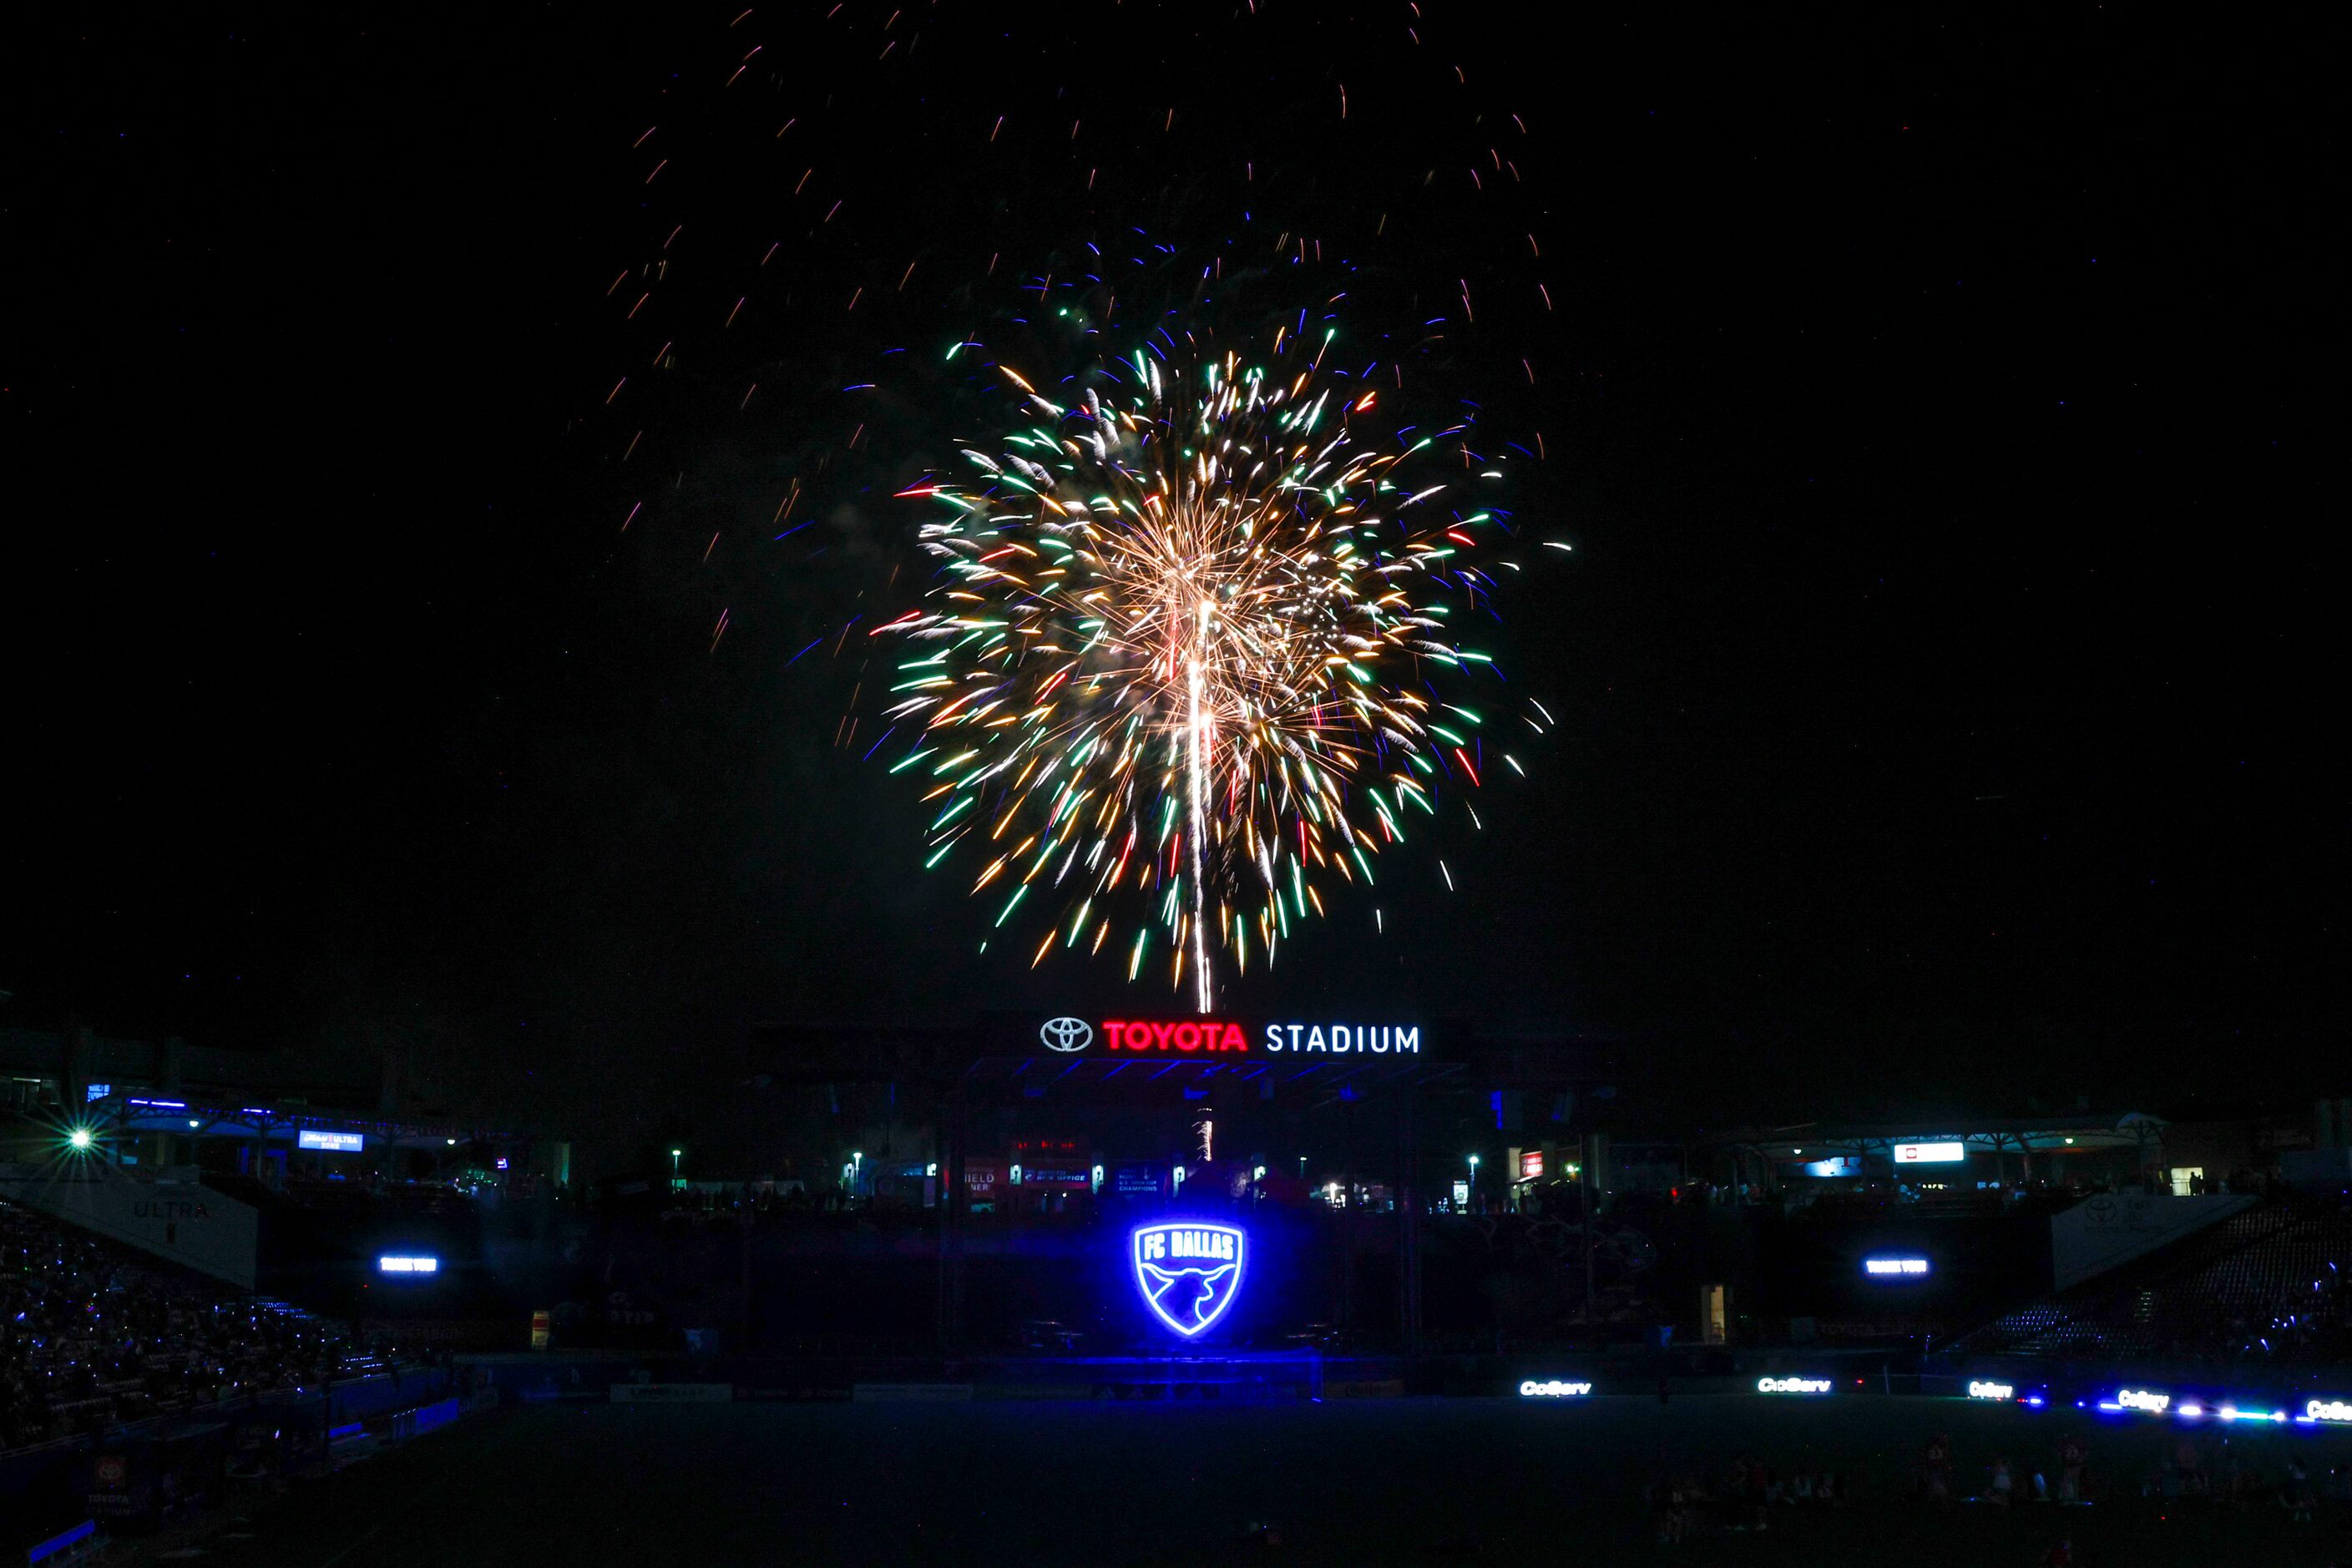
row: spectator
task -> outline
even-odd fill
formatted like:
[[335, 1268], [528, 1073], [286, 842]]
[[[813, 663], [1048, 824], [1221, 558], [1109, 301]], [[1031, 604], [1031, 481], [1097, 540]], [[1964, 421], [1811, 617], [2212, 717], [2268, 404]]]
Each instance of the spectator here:
[[135, 1261], [131, 1254], [63, 1228], [36, 1212], [0, 1199], [0, 1450], [34, 1445], [120, 1423], [260, 1392], [316, 1383], [341, 1373], [347, 1348], [340, 1331], [293, 1309], [260, 1300], [206, 1280]]

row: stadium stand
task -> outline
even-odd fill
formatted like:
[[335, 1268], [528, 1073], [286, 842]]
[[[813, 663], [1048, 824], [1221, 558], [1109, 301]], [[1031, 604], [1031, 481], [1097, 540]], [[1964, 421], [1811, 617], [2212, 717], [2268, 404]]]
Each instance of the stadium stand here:
[[1954, 1349], [1969, 1352], [2111, 1358], [2162, 1356], [2215, 1359], [2331, 1360], [2352, 1352], [2352, 1211], [2333, 1199], [2273, 1198], [2115, 1271], [2001, 1317], [1963, 1338]]
[[0, 1199], [0, 1452], [270, 1390], [369, 1375], [384, 1363], [351, 1343], [341, 1329], [284, 1304], [245, 1294], [194, 1274], [155, 1266], [131, 1250], [90, 1238], [23, 1206]]

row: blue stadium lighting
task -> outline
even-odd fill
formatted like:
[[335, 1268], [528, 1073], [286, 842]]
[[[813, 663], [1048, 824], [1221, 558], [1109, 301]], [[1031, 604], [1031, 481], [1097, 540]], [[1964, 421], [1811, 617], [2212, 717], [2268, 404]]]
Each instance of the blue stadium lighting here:
[[379, 1272], [389, 1275], [421, 1275], [438, 1274], [439, 1259], [435, 1256], [383, 1255], [377, 1259]]
[[1133, 1277], [1146, 1306], [1161, 1324], [1183, 1339], [1192, 1339], [1211, 1328], [1229, 1311], [1241, 1292], [1247, 1261], [1247, 1233], [1234, 1225], [1181, 1220], [1145, 1224], [1131, 1230], [1129, 1249]]
[[2233, 1405], [2225, 1404], [2220, 1407], [2217, 1413], [2220, 1419], [2225, 1422], [2234, 1422], [2242, 1420], [2254, 1420], [2282, 1422], [2287, 1418], [2284, 1411], [2266, 1411], [2241, 1409]]

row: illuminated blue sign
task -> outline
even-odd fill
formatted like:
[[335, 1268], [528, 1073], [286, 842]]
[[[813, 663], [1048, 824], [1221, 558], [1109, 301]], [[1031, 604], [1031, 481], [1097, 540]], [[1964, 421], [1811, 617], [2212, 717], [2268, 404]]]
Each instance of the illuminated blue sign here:
[[364, 1134], [310, 1130], [298, 1130], [297, 1143], [299, 1149], [334, 1152], [362, 1152], [364, 1147]]
[[1156, 1197], [1161, 1190], [1162, 1179], [1160, 1169], [1156, 1164], [1131, 1164], [1115, 1166], [1110, 1174], [1110, 1187], [1115, 1195], [1121, 1197]]
[[378, 1267], [381, 1273], [415, 1275], [438, 1274], [438, 1257], [385, 1255], [379, 1257]]
[[86, 1086], [86, 1101], [93, 1102], [105, 1099], [112, 1093], [112, 1086], [108, 1083], [90, 1083]]
[[1930, 1262], [1923, 1258], [1872, 1258], [1864, 1260], [1865, 1273], [1873, 1277], [1924, 1277], [1930, 1272]]
[[1188, 1340], [1203, 1332], [1228, 1312], [1240, 1293], [1247, 1260], [1247, 1235], [1235, 1226], [1198, 1221], [1172, 1221], [1139, 1226], [1131, 1232], [1129, 1252], [1136, 1286], [1153, 1315], [1171, 1331]]

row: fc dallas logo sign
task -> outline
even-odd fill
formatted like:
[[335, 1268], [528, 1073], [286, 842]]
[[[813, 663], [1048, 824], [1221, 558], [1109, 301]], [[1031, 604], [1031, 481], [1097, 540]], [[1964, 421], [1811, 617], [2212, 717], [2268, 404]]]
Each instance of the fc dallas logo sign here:
[[1137, 1286], [1148, 1308], [1160, 1323], [1182, 1338], [1192, 1339], [1208, 1330], [1224, 1316], [1238, 1298], [1247, 1263], [1247, 1236], [1239, 1226], [1198, 1221], [1171, 1221], [1140, 1226], [1130, 1234], [1130, 1257]]

